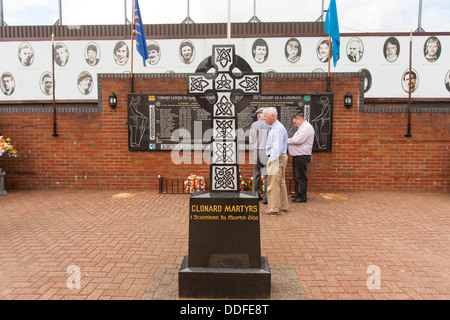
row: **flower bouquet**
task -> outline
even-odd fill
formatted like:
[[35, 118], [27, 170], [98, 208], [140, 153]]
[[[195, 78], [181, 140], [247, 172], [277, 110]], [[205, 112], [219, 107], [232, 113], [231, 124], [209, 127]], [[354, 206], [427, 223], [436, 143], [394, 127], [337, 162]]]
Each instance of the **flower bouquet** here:
[[[11, 139], [9, 138], [3, 138], [3, 136], [0, 136], [0, 156], [1, 158], [4, 154], [5, 155], [16, 157], [17, 155], [17, 151], [16, 151], [11, 143]], [[4, 188], [4, 180], [5, 172], [2, 172], [2, 170], [0, 167], [0, 196], [6, 195], [7, 193]]]
[[16, 157], [17, 155], [17, 151], [16, 151], [11, 143], [11, 139], [9, 138], [4, 139], [3, 136], [0, 136], [0, 156], [7, 155], [11, 157], [12, 156]]
[[248, 184], [245, 179], [241, 174], [240, 176], [240, 191], [245, 191], [249, 190], [249, 188]]
[[260, 189], [259, 193], [262, 195], [264, 195], [264, 184], [265, 186], [264, 176], [261, 176], [260, 181], [261, 181], [260, 184]]
[[[264, 186], [265, 182], [264, 180], [264, 176], [261, 176], [259, 193], [262, 197], [264, 194]], [[249, 190], [252, 191], [254, 190], [254, 185], [253, 176], [249, 182]]]
[[248, 183], [248, 189], [249, 191], [253, 191], [253, 177], [250, 177], [252, 178], [248, 181], [247, 185]]
[[206, 186], [205, 180], [202, 176], [198, 176], [191, 174], [184, 182], [184, 192], [187, 193], [192, 193], [195, 191], [200, 191], [205, 190]]

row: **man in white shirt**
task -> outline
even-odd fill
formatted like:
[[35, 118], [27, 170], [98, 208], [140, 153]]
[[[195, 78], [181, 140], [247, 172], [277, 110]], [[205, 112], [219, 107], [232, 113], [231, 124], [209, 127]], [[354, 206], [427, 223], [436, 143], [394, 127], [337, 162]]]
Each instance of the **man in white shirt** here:
[[293, 123], [298, 129], [291, 139], [290, 137], [287, 142], [289, 153], [293, 158], [293, 176], [295, 183], [295, 193], [292, 202], [301, 203], [307, 201], [307, 170], [311, 157], [314, 140], [315, 131], [311, 124], [304, 119], [302, 115], [298, 114], [293, 117]]

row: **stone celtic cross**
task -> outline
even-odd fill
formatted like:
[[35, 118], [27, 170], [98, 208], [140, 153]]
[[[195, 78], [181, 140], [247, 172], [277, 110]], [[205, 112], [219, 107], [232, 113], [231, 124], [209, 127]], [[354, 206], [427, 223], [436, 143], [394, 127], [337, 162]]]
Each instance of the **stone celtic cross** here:
[[250, 97], [261, 92], [261, 78], [260, 73], [253, 73], [247, 62], [235, 54], [235, 45], [214, 45], [212, 49], [212, 56], [204, 60], [197, 69], [195, 74], [188, 75], [188, 93], [195, 96], [202, 107], [212, 112], [212, 126], [213, 131], [211, 145], [210, 184], [210, 192], [217, 192], [230, 191], [239, 192], [239, 181], [238, 146], [236, 133], [238, 112], [244, 108], [249, 101], [244, 97]]

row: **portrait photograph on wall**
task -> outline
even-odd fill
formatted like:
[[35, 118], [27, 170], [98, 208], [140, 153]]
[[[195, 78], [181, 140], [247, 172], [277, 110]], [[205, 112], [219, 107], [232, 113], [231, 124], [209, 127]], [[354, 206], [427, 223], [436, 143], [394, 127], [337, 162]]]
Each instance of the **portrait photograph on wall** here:
[[367, 69], [362, 69], [358, 71], [363, 73], [362, 74], [364, 78], [364, 91], [365, 93], [369, 91], [372, 85], [372, 76], [369, 70]]
[[353, 37], [348, 41], [347, 46], [347, 55], [348, 59], [352, 62], [358, 62], [362, 59], [364, 52], [364, 48], [363, 43], [361, 39], [357, 37]]
[[148, 59], [147, 61], [152, 65], [156, 65], [159, 61], [161, 56], [161, 51], [160, 47], [156, 41], [147, 41]]
[[256, 40], [255, 40], [252, 46], [252, 55], [254, 59], [257, 63], [263, 63], [267, 60], [269, 53], [269, 49], [267, 44], [265, 40], [260, 38]]
[[291, 38], [286, 42], [285, 49], [285, 54], [287, 61], [293, 63], [297, 62], [300, 58], [301, 54], [301, 45], [299, 41], [295, 38]]
[[85, 59], [88, 65], [91, 66], [96, 66], [100, 60], [101, 56], [101, 52], [99, 47], [95, 42], [91, 42], [86, 45], [85, 54]]
[[90, 73], [86, 71], [82, 71], [84, 72], [81, 72], [78, 78], [78, 88], [80, 92], [84, 95], [88, 95], [91, 91], [93, 86], [93, 79]]
[[34, 58], [34, 51], [32, 47], [29, 43], [25, 42], [19, 46], [18, 53], [19, 60], [22, 65], [27, 67], [33, 64]]
[[52, 94], [53, 92], [53, 78], [52, 73], [47, 71], [42, 74], [39, 81], [41, 90], [47, 96]]
[[5, 96], [9, 96], [13, 94], [15, 89], [15, 80], [13, 76], [10, 72], [4, 72], [1, 77], [1, 84], [0, 82], [1, 90]]
[[402, 76], [402, 87], [405, 92], [409, 93], [409, 89], [411, 85], [411, 93], [415, 91], [418, 87], [419, 83], [418, 74], [416, 70], [415, 69], [411, 69], [411, 73], [409, 69], [406, 69]]
[[400, 53], [400, 45], [398, 40], [394, 37], [389, 37], [385, 42], [383, 48], [383, 54], [385, 58], [388, 62], [394, 62], [397, 60]]
[[114, 58], [115, 62], [120, 66], [124, 65], [128, 62], [129, 58], [129, 49], [127, 43], [124, 41], [120, 41], [115, 44], [114, 51], [113, 50]]
[[426, 59], [430, 62], [434, 62], [438, 60], [440, 56], [441, 52], [441, 44], [438, 38], [433, 36], [427, 39], [424, 45], [424, 55]]
[[319, 42], [317, 46], [317, 56], [320, 61], [324, 63], [328, 62], [330, 46], [329, 38], [322, 38]]
[[64, 43], [60, 42], [59, 42], [55, 44], [55, 50], [54, 48], [55, 54], [55, 62], [58, 66], [62, 67], [66, 66], [69, 60], [69, 51], [67, 47]]
[[193, 44], [190, 40], [183, 40], [180, 45], [179, 48], [179, 55], [182, 62], [186, 64], [191, 64], [193, 61], [195, 57], [195, 48]]

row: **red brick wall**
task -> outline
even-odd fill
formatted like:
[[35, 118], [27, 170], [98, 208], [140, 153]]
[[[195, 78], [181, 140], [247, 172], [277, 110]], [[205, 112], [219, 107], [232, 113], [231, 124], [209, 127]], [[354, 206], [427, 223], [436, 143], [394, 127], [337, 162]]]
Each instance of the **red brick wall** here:
[[[21, 156], [16, 158], [1, 157], [1, 166], [6, 173], [5, 183], [6, 189], [75, 188], [147, 189], [158, 190], [158, 174], [168, 179], [187, 177], [190, 173], [201, 174], [209, 179], [209, 168], [207, 164], [173, 165], [170, 152], [129, 152], [127, 142], [127, 114], [126, 101], [129, 88], [129, 79], [102, 78], [102, 95], [103, 113], [57, 113], [57, 120], [59, 137], [53, 137], [53, 113], [34, 112], [30, 113], [0, 113], [0, 132], [6, 137], [10, 137]], [[310, 191], [322, 192], [383, 190], [449, 191], [450, 146], [450, 113], [412, 113], [412, 138], [406, 138], [407, 113], [359, 113], [359, 77], [333, 77], [330, 82], [334, 95], [332, 153], [314, 153], [309, 169]], [[263, 94], [295, 94], [323, 92], [326, 86], [325, 78], [283, 77], [264, 77], [262, 85]], [[134, 78], [136, 93], [171, 94], [186, 94], [186, 78]], [[248, 152], [240, 155], [246, 159], [240, 170], [245, 177], [250, 178], [252, 173]], [[343, 106], [343, 95], [349, 91], [354, 95], [354, 106], [349, 110]], [[113, 91], [119, 96], [118, 107], [113, 111], [108, 104], [108, 96]], [[287, 178], [291, 177], [292, 168], [289, 164]]]

